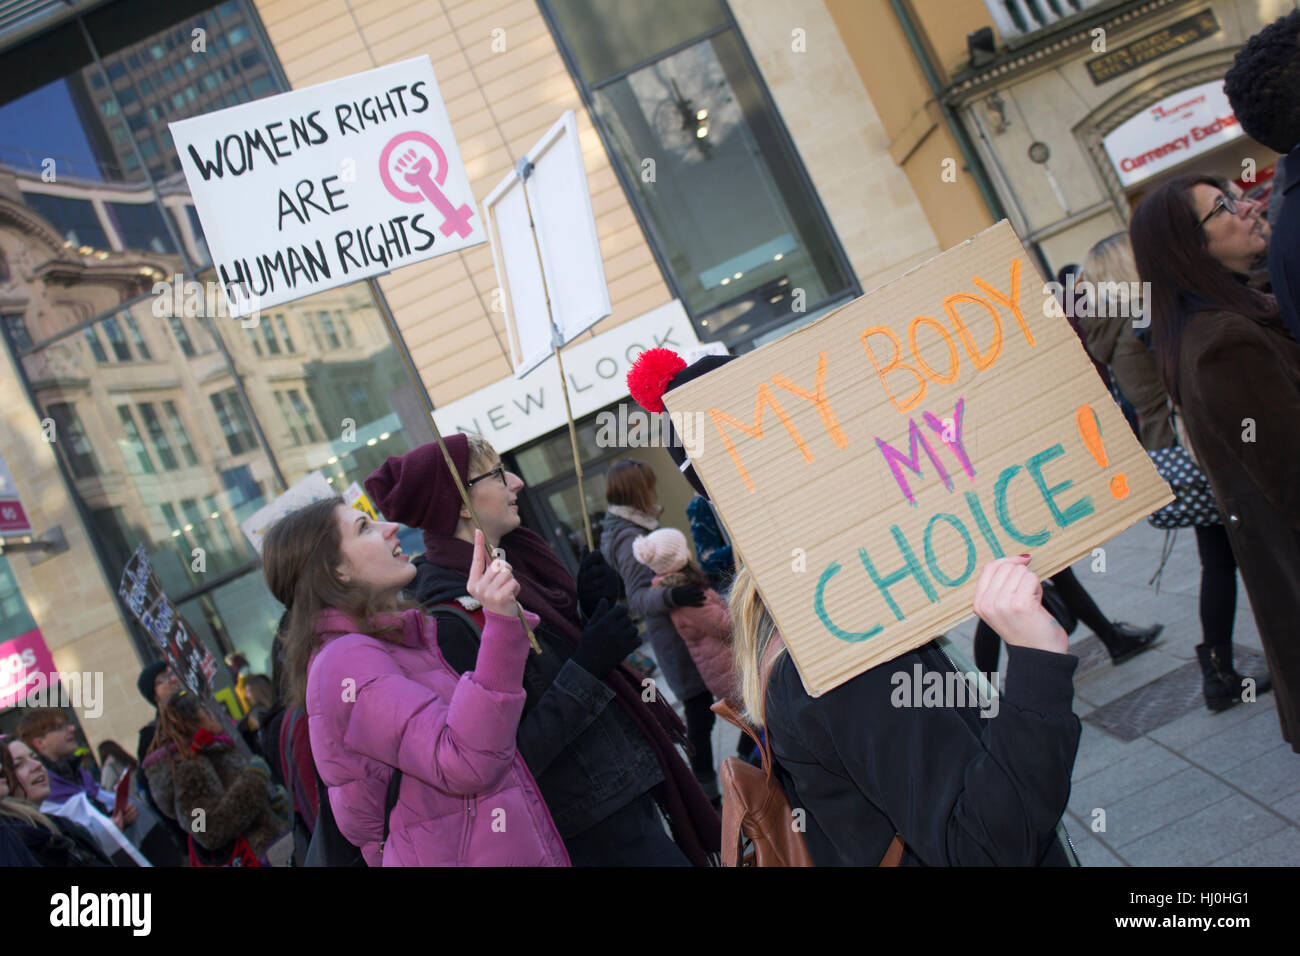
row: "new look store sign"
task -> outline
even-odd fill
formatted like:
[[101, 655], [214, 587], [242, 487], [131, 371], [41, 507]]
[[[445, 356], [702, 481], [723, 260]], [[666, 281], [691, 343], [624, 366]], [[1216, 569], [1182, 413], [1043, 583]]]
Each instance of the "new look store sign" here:
[[[660, 347], [672, 349], [690, 361], [692, 351], [701, 347], [695, 330], [679, 301], [674, 301], [610, 331], [564, 350], [563, 359], [575, 421], [628, 395], [626, 375], [635, 359], [646, 349]], [[553, 355], [522, 380], [511, 376], [437, 409], [434, 416], [440, 430], [446, 434], [457, 431], [476, 432], [487, 438], [499, 453], [509, 450], [566, 425], [564, 401], [556, 362]]]
[[1244, 135], [1224, 92], [1222, 80], [1214, 80], [1181, 91], [1165, 98], [1123, 123], [1103, 139], [1103, 145], [1124, 187], [1131, 186]]

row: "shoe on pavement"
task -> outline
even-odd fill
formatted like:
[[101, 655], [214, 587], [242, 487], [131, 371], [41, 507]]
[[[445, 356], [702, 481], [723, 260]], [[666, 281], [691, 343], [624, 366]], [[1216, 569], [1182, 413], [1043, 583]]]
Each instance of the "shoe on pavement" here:
[[1157, 644], [1157, 639], [1163, 630], [1163, 624], [1158, 624], [1148, 628], [1138, 628], [1123, 622], [1112, 622], [1117, 639], [1107, 647], [1114, 665], [1122, 664]]

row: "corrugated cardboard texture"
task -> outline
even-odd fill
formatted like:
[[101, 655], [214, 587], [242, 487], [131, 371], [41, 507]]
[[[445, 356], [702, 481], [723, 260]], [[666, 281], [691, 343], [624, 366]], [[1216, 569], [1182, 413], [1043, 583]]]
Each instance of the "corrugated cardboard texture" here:
[[1046, 578], [1173, 499], [1105, 389], [1081, 345], [1006, 221], [802, 329], [666, 394], [671, 413], [703, 415], [703, 449], [692, 458], [780, 630], [809, 693], [816, 696], [933, 638], [969, 616], [980, 567], [997, 556], [1030, 552], [1032, 571]]

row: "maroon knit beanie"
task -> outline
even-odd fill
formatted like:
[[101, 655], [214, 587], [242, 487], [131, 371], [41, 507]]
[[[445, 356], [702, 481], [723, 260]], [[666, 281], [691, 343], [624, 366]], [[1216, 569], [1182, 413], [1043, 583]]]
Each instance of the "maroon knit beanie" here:
[[[453, 536], [458, 525], [461, 500], [438, 443], [431, 442], [414, 449], [401, 456], [390, 457], [363, 482], [372, 503], [389, 519], [436, 536]], [[443, 438], [462, 481], [468, 481], [468, 438], [460, 432]]]

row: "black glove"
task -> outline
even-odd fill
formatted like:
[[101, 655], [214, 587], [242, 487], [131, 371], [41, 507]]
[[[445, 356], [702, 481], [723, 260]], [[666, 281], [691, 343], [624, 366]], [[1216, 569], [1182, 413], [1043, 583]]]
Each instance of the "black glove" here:
[[621, 580], [617, 572], [604, 559], [600, 551], [592, 551], [583, 556], [576, 580], [578, 604], [584, 618], [591, 621], [602, 598], [610, 605], [617, 603], [620, 592]]
[[669, 589], [669, 602], [673, 608], [690, 607], [699, 607], [704, 605], [706, 600], [704, 592], [701, 588], [693, 584], [686, 584]]
[[572, 659], [595, 677], [602, 678], [615, 666], [640, 645], [641, 639], [636, 627], [631, 620], [627, 607], [620, 604], [611, 605], [603, 598], [594, 610], [590, 620], [585, 627]]

